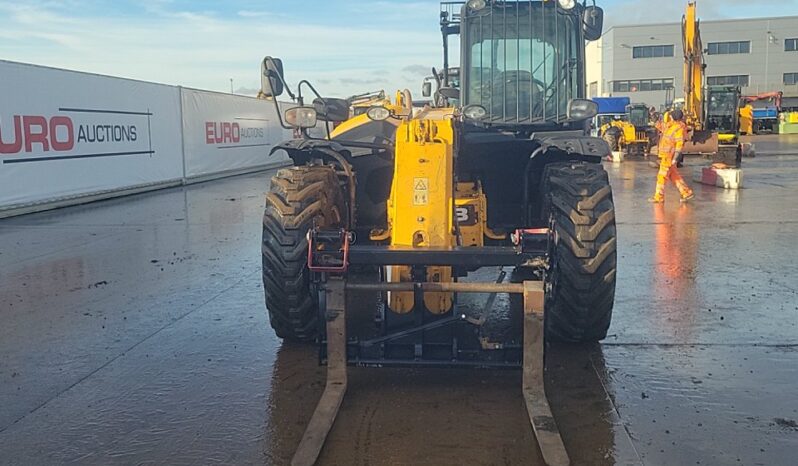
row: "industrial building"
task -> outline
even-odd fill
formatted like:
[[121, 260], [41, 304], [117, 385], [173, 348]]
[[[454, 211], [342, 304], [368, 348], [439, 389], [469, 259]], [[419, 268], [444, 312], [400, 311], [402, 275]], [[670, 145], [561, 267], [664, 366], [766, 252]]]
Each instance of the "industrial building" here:
[[[587, 93], [588, 97], [607, 96], [628, 96], [634, 101], [659, 106], [682, 94], [683, 82], [682, 74], [683, 56], [680, 22], [655, 24], [616, 26], [607, 30], [600, 40], [590, 43], [586, 49], [587, 67]], [[798, 16], [708, 21], [701, 21], [701, 31], [705, 52], [707, 85], [741, 85], [744, 96], [773, 91], [783, 91], [785, 96], [798, 95]]]

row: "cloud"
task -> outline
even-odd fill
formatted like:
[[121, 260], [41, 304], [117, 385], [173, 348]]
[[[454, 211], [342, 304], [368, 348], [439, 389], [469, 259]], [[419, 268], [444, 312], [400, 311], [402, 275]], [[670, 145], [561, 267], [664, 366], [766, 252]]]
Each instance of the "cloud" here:
[[[19, 6], [15, 3], [0, 0], [0, 15], [5, 17], [0, 33], [0, 55], [3, 59], [219, 91], [229, 92], [230, 77], [242, 88], [257, 89], [260, 83], [259, 62], [265, 54], [283, 58], [287, 80], [294, 82], [304, 79], [321, 83], [326, 95], [348, 95], [363, 92], [363, 86], [384, 88], [389, 91], [413, 85], [415, 81], [402, 76], [401, 70], [427, 56], [432, 66], [439, 56], [438, 32], [433, 26], [427, 32], [408, 29], [406, 24], [397, 23], [393, 29], [367, 24], [353, 28], [346, 22], [333, 22], [329, 25], [313, 24], [287, 19], [269, 21], [258, 15], [237, 14], [248, 9], [234, 9], [226, 15], [211, 11], [190, 11], [172, 8], [183, 4], [151, 3], [134, 14], [123, 10], [100, 14], [90, 7], [68, 9], [60, 7], [57, 2]], [[397, 37], [402, 37], [402, 48], [396, 45]], [[30, 22], [36, 18], [35, 28]]]
[[355, 14], [365, 14], [372, 17], [378, 16], [387, 19], [395, 24], [405, 23], [410, 20], [422, 22], [429, 24], [438, 25], [439, 17], [438, 18], [440, 4], [438, 0], [416, 1], [381, 1], [357, 1], [349, 3], [349, 10]]
[[[441, 65], [441, 44], [437, 0], [386, 1], [344, 0], [333, 2], [309, 1], [307, 9], [300, 10], [290, 0], [238, 0], [226, 2], [200, 2], [160, 0], [99, 2], [95, 0], [0, 0], [0, 57], [10, 60], [212, 90], [229, 92], [231, 77], [240, 89], [257, 90], [260, 84], [259, 62], [266, 54], [283, 58], [287, 78], [291, 83], [308, 78], [326, 96], [345, 96], [382, 88], [389, 93], [406, 87], [417, 92], [422, 78]], [[607, 23], [679, 22], [685, 4], [658, 0], [605, 0]], [[770, 9], [744, 0], [701, 0], [698, 13], [703, 20], [750, 14], [769, 14]], [[798, 0], [779, 4], [778, 14], [798, 14]], [[452, 41], [452, 59], [457, 62], [456, 41]], [[298, 10], [302, 17], [290, 16]]]
[[235, 94], [254, 96], [258, 94], [260, 90], [260, 88], [250, 87], [240, 87], [236, 89], [235, 90]]
[[365, 85], [372, 84], [380, 84], [383, 80], [376, 78], [340, 78], [338, 81], [343, 84]]
[[402, 71], [408, 74], [423, 77], [431, 74], [431, 66], [424, 65], [418, 64], [410, 65], [403, 67]]
[[248, 18], [255, 17], [259, 17], [270, 16], [271, 14], [270, 12], [264, 11], [242, 10], [239, 10], [237, 13], [239, 16]]
[[[617, 0], [611, 3], [602, 5], [606, 11], [605, 20], [606, 28], [617, 25], [627, 25], [661, 23], [679, 23], [686, 8], [686, 0], [682, 2], [655, 0]], [[798, 15], [798, 0], [787, 0], [779, 3], [778, 11], [763, 6], [763, 2], [759, 2], [747, 0], [701, 0], [697, 6], [697, 12], [700, 19], [705, 20], [715, 20], [737, 18], [790, 15]]]

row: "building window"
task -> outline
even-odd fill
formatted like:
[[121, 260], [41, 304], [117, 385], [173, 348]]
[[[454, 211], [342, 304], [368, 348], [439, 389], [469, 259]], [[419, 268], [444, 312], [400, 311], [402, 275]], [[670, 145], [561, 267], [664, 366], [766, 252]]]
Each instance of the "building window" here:
[[733, 41], [731, 42], [709, 42], [707, 52], [710, 55], [739, 54], [745, 54], [750, 53], [750, 41]]
[[728, 85], [744, 87], [749, 86], [749, 75], [733, 75], [731, 76], [713, 76], [707, 77], [707, 85], [711, 86], [720, 85]]
[[785, 51], [798, 51], [798, 38], [792, 38], [790, 39], [785, 39]]
[[637, 46], [633, 47], [633, 58], [649, 58], [670, 57], [674, 56], [674, 45], [657, 45], [655, 46]]
[[627, 92], [650, 91], [660, 91], [674, 88], [674, 78], [662, 78], [660, 79], [652, 79], [630, 80], [613, 81], [613, 92]]
[[794, 85], [798, 84], [798, 72], [794, 72], [792, 73], [785, 73], [784, 75], [784, 79], [783, 81], [785, 85]]

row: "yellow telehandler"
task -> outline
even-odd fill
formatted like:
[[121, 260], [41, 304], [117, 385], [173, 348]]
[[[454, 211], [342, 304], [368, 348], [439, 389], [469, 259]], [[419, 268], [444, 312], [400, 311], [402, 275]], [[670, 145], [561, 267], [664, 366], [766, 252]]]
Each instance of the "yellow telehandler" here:
[[652, 147], [656, 145], [658, 139], [656, 130], [649, 119], [649, 107], [643, 103], [636, 103], [626, 106], [626, 113], [605, 123], [599, 130], [599, 134], [608, 144], [613, 151], [619, 151], [627, 155], [633, 155], [648, 156]]
[[[613, 309], [616, 274], [616, 228], [612, 188], [600, 160], [611, 153], [603, 139], [588, 136], [589, 123], [599, 108], [585, 97], [584, 43], [602, 36], [603, 10], [574, 0], [540, 1], [471, 0], [459, 3], [457, 14], [441, 14], [445, 69], [432, 106], [414, 108], [410, 91], [398, 91], [393, 102], [374, 105], [363, 114], [350, 118], [348, 101], [323, 97], [305, 80], [293, 92], [285, 83], [280, 59], [264, 59], [263, 93], [272, 99], [285, 128], [299, 128], [303, 136], [274, 147], [287, 152], [294, 166], [278, 171], [266, 196], [262, 240], [263, 283], [270, 322], [278, 336], [286, 339], [318, 342], [328, 373], [327, 385], [293, 459], [294, 466], [315, 464], [347, 388], [347, 366], [423, 366], [520, 367], [524, 403], [543, 458], [548, 465], [567, 465], [570, 461], [546, 397], [543, 381], [545, 341], [594, 342], [606, 337]], [[379, 294], [374, 330], [357, 333], [345, 323], [357, 307], [350, 307], [352, 295], [366, 292]], [[487, 323], [500, 317], [491, 304], [497, 292], [518, 295], [523, 305], [508, 323], [519, 339], [493, 334]], [[456, 86], [448, 71], [448, 45], [451, 35], [459, 35], [461, 63]], [[467, 293], [487, 293], [489, 303], [480, 311], [458, 307], [458, 296]], [[470, 273], [485, 267], [503, 268], [494, 281], [466, 281]], [[307, 129], [337, 125], [325, 138], [313, 138]], [[296, 104], [282, 110], [276, 98], [286, 91]]]

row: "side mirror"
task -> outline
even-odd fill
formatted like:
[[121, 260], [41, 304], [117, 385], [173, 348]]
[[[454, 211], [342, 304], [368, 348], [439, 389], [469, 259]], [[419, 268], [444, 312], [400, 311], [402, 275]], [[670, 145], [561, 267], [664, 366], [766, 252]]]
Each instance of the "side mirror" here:
[[422, 96], [425, 97], [430, 97], [432, 94], [432, 87], [431, 82], [428, 81], [423, 83], [422, 88]]
[[327, 98], [323, 99], [317, 98], [313, 102], [313, 106], [317, 113], [317, 118], [322, 121], [337, 122], [342, 122], [348, 120], [350, 115], [350, 109], [348, 101], [344, 99], [332, 98]]
[[438, 90], [439, 94], [447, 99], [458, 99], [460, 96], [460, 90], [456, 88], [450, 87], [443, 87]]
[[283, 92], [283, 66], [282, 61], [278, 58], [273, 58], [269, 56], [264, 58], [261, 67], [261, 93], [267, 97], [279, 97]]
[[585, 8], [583, 15], [583, 24], [584, 36], [586, 40], [591, 41], [597, 40], [602, 36], [603, 30], [603, 18], [604, 14], [602, 8], [594, 6], [589, 6]]

